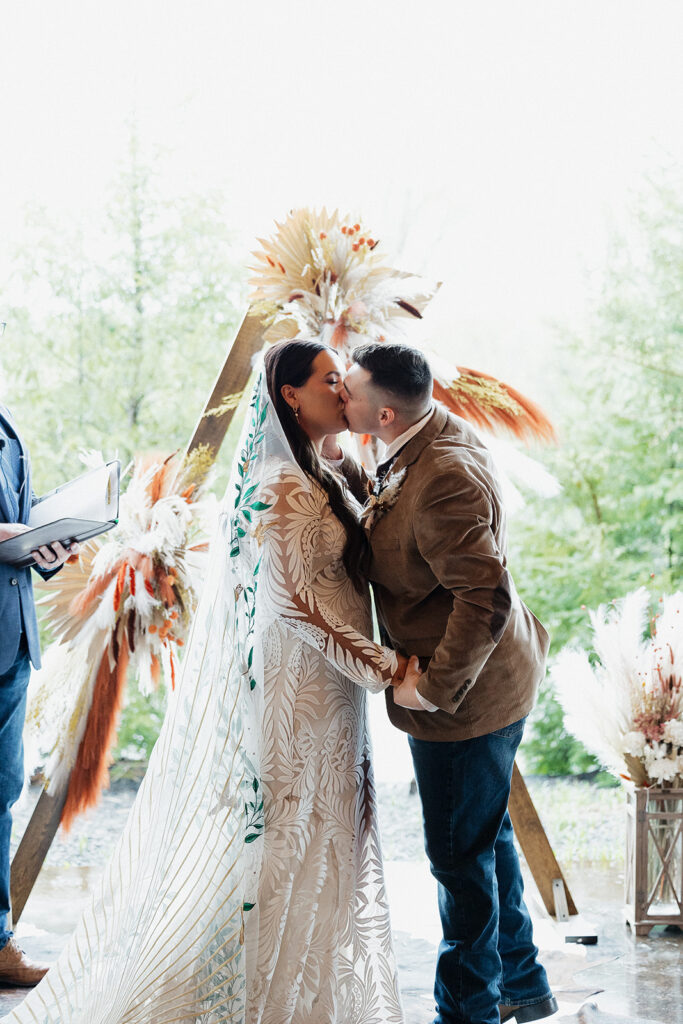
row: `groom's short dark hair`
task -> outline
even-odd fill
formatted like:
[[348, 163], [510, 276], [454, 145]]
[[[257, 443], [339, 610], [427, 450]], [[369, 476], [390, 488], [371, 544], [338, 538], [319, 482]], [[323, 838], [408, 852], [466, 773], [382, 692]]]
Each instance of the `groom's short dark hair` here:
[[422, 352], [406, 345], [391, 343], [367, 343], [354, 348], [351, 354], [352, 360], [368, 372], [375, 387], [398, 399], [401, 404], [414, 408], [421, 408], [427, 405], [432, 396], [433, 378], [429, 364]]

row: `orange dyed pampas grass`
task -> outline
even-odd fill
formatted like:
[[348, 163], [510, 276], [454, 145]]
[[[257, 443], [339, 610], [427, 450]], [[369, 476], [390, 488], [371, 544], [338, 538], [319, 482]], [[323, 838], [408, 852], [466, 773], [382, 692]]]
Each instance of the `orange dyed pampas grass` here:
[[89, 667], [88, 677], [75, 697], [75, 708], [65, 699], [62, 733], [41, 746], [49, 752], [45, 773], [48, 784], [68, 785], [61, 823], [68, 830], [75, 817], [97, 802], [102, 788], [108, 786], [108, 770], [128, 678], [136, 676], [143, 693], [158, 687], [162, 673], [174, 688], [178, 652], [189, 629], [197, 596], [194, 587], [198, 559], [206, 548], [206, 501], [203, 483], [206, 474], [198, 459], [182, 462], [173, 456], [137, 458], [129, 486], [121, 499], [121, 519], [115, 531], [86, 543], [78, 563], [67, 566], [47, 586], [48, 617], [58, 641], [46, 653], [45, 665], [29, 697], [28, 723], [39, 735], [49, 705], [42, 689], [69, 672], [55, 672], [55, 665], [77, 661]]

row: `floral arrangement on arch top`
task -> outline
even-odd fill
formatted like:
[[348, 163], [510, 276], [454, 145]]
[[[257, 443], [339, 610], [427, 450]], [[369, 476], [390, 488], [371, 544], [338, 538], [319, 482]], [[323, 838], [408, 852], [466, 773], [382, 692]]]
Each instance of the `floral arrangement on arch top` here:
[[[400, 340], [399, 322], [421, 317], [440, 286], [415, 275], [394, 269], [386, 262], [376, 235], [366, 230], [358, 219], [340, 217], [339, 213], [304, 209], [293, 210], [270, 239], [259, 239], [260, 249], [253, 253], [258, 264], [252, 268], [252, 310], [265, 324], [264, 339], [273, 342], [299, 336], [318, 339], [333, 348], [348, 362], [352, 348], [363, 341]], [[494, 377], [473, 369], [453, 365], [435, 368], [434, 397], [456, 413], [486, 431], [512, 434], [515, 438], [552, 440], [554, 436], [553, 426], [540, 408], [518, 391]]]
[[[658, 613], [649, 617], [650, 596], [645, 588], [640, 588], [612, 605], [604, 605], [590, 613], [598, 663], [593, 665], [587, 651], [565, 647], [557, 657], [551, 671], [560, 702], [564, 710], [566, 727], [616, 776], [637, 786], [675, 788], [683, 787], [683, 591], [660, 598]], [[650, 636], [643, 639], [649, 620]]]

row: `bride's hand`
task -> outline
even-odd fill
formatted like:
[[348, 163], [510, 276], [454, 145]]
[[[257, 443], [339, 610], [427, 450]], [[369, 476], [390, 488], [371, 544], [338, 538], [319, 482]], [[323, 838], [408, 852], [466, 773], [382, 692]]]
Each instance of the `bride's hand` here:
[[324, 458], [336, 461], [343, 458], [344, 453], [337, 439], [337, 435], [333, 434], [329, 434], [324, 438], [321, 449], [321, 454]]
[[413, 655], [408, 662], [403, 681], [394, 687], [393, 694], [394, 703], [405, 708], [413, 710], [425, 710], [416, 695], [416, 687], [422, 672], [419, 666], [419, 662], [417, 657]]

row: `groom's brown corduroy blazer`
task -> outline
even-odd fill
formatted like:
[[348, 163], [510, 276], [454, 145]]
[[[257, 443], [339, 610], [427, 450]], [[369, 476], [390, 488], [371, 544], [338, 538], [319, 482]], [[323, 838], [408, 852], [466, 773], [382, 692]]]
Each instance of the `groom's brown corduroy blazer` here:
[[387, 480], [406, 470], [394, 504], [383, 511], [368, 528], [371, 551], [368, 574], [373, 586], [381, 626], [391, 646], [405, 654], [418, 654], [423, 672], [417, 690], [440, 710], [410, 711], [394, 704], [391, 686], [386, 691], [388, 713], [393, 725], [420, 739], [444, 741], [468, 739], [501, 729], [529, 713], [545, 670], [548, 633], [518, 597], [506, 564], [506, 528], [500, 488], [487, 450], [467, 423], [438, 404], [426, 426], [400, 451]]

